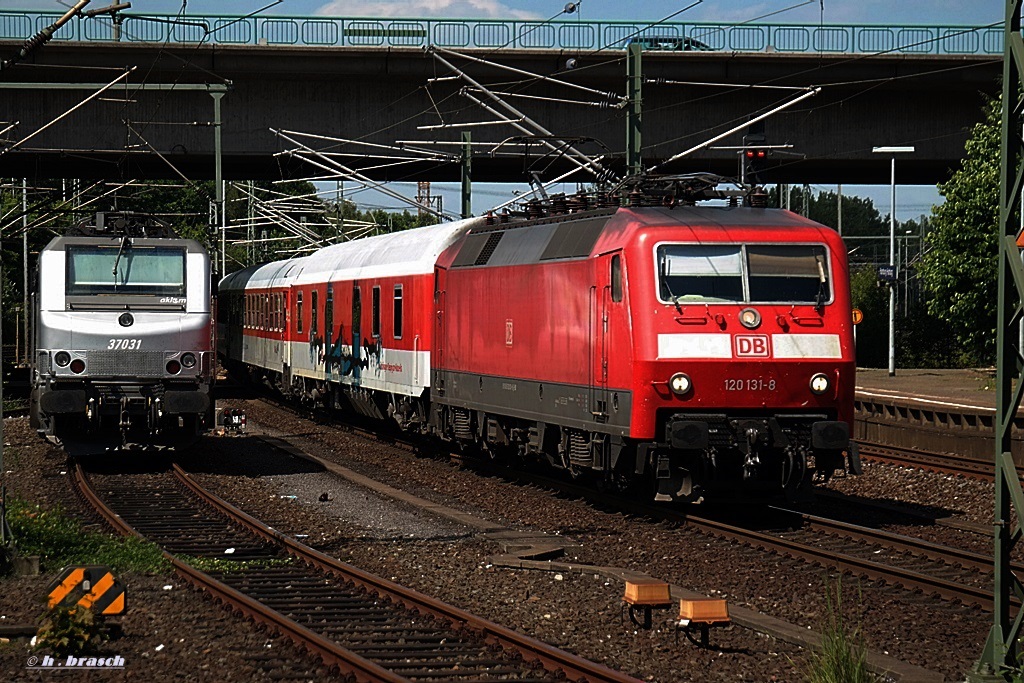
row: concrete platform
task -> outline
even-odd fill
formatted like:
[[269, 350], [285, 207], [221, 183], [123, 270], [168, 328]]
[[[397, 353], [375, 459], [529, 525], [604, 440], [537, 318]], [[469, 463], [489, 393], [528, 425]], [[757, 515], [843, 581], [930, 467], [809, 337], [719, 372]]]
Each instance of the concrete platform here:
[[[935, 452], [955, 454], [971, 458], [990, 458], [992, 454], [996, 398], [994, 369], [943, 370], [939, 369], [897, 370], [895, 377], [889, 377], [887, 369], [859, 369], [857, 375], [854, 438], [869, 442], [905, 448], [917, 448]], [[1018, 466], [1024, 465], [1024, 413], [1019, 411], [1013, 426], [1013, 456]]]
[[895, 377], [889, 377], [887, 369], [859, 368], [856, 383], [858, 397], [871, 398], [891, 397], [895, 399], [902, 397], [925, 404], [931, 403], [977, 409], [995, 409], [995, 368], [973, 369], [897, 369]]

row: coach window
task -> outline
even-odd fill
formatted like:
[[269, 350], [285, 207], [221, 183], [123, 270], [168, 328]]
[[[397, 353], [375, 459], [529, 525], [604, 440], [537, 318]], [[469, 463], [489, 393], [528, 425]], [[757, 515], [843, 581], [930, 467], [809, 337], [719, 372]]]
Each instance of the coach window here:
[[393, 330], [395, 339], [401, 339], [402, 335], [403, 296], [403, 285], [394, 285], [393, 317]]
[[617, 254], [611, 258], [611, 270], [610, 274], [611, 282], [611, 296], [613, 302], [621, 302], [623, 297], [621, 270], [621, 256]]
[[303, 319], [302, 315], [303, 311], [303, 296], [301, 291], [298, 291], [296, 297], [296, 332], [301, 334], [303, 330]]
[[310, 334], [314, 337], [316, 337], [318, 330], [318, 291], [313, 288], [311, 295], [311, 317]]
[[375, 338], [380, 338], [380, 296], [381, 292], [379, 286], [374, 286], [372, 293], [372, 336]]

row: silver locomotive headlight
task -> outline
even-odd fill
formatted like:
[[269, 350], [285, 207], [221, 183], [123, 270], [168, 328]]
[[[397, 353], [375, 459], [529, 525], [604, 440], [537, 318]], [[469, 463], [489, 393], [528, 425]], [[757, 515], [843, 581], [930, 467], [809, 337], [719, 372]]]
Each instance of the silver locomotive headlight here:
[[692, 383], [688, 375], [681, 373], [676, 373], [669, 379], [669, 387], [672, 392], [677, 395], [683, 395], [689, 392], [692, 387]]
[[822, 373], [818, 373], [813, 375], [810, 381], [810, 390], [817, 395], [821, 395], [825, 393], [829, 390], [830, 384], [828, 377]]
[[54, 362], [60, 367], [67, 367], [71, 361], [71, 357], [69, 353], [65, 351], [61, 351], [56, 353], [54, 357]]
[[761, 315], [755, 308], [746, 308], [740, 311], [739, 318], [741, 324], [748, 329], [755, 329], [761, 324]]
[[182, 366], [189, 369], [195, 367], [197, 360], [195, 355], [191, 352], [187, 352], [181, 356], [181, 362]]

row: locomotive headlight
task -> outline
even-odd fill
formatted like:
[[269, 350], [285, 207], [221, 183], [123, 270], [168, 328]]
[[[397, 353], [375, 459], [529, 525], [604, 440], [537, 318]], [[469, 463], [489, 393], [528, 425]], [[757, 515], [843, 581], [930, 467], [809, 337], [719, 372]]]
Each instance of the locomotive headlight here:
[[187, 352], [181, 356], [181, 365], [188, 369], [195, 367], [197, 360], [195, 355], [191, 352]]
[[669, 387], [672, 392], [677, 395], [683, 395], [689, 392], [692, 387], [691, 379], [685, 373], [676, 373], [669, 379]]
[[828, 391], [830, 383], [828, 377], [824, 374], [818, 373], [813, 375], [810, 381], [810, 388], [812, 392], [817, 395], [822, 395]]
[[761, 315], [755, 308], [745, 308], [740, 312], [739, 317], [740, 323], [745, 327], [749, 329], [755, 329], [761, 324]]
[[54, 362], [60, 367], [67, 367], [71, 361], [71, 357], [69, 353], [65, 351], [61, 351], [56, 353], [54, 357]]

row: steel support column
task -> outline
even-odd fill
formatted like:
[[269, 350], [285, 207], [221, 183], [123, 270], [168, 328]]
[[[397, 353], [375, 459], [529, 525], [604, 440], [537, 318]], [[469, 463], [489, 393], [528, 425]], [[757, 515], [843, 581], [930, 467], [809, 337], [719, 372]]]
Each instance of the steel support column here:
[[214, 132], [215, 176], [215, 198], [218, 228], [220, 235], [221, 266], [220, 273], [222, 277], [226, 274], [226, 227], [227, 223], [225, 215], [225, 196], [222, 169], [222, 129], [221, 102], [224, 92], [211, 92], [214, 102]]
[[998, 286], [997, 350], [997, 396], [995, 436], [994, 577], [994, 621], [980, 657], [967, 678], [972, 683], [1010, 680], [1012, 671], [1020, 663], [1018, 645], [1024, 609], [1011, 622], [1010, 601], [1013, 594], [1024, 597], [1024, 588], [1011, 569], [1011, 555], [1024, 527], [1024, 495], [1011, 454], [1011, 431], [1014, 417], [1020, 404], [1024, 384], [1021, 380], [1022, 353], [1014, 345], [1024, 300], [1024, 268], [1021, 261], [1019, 214], [1021, 206], [1020, 194], [1024, 173], [1021, 156], [1024, 146], [1021, 136], [1022, 106], [1020, 95], [1024, 73], [1024, 42], [1021, 35], [1021, 12], [1023, 0], [1007, 0], [1005, 5], [1003, 86], [1002, 103]]
[[461, 171], [461, 217], [465, 219], [472, 216], [471, 176], [472, 174], [472, 151], [471, 132], [465, 131], [461, 133], [463, 148], [461, 162], [462, 166]]
[[632, 176], [639, 175], [642, 171], [642, 51], [639, 43], [629, 43], [627, 59], [627, 98], [628, 102], [626, 138], [627, 175]]

